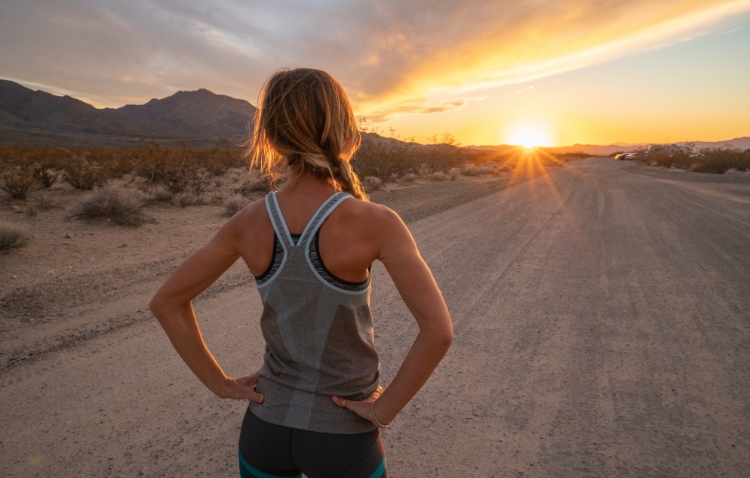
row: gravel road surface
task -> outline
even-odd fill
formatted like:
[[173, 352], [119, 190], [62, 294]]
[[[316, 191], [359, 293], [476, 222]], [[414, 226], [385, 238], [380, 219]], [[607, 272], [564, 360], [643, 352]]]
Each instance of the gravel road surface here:
[[[383, 435], [391, 477], [636, 476], [750, 476], [750, 180], [745, 175], [724, 178], [658, 170], [605, 159], [587, 159], [507, 187], [453, 207], [408, 211], [409, 225], [448, 302], [456, 329], [455, 343], [433, 378]], [[7, 367], [0, 375], [0, 475], [17, 477], [144, 476], [237, 476], [236, 445], [245, 403], [216, 399], [189, 373], [154, 320], [142, 311], [152, 292], [152, 285], [162, 280], [172, 263], [155, 277], [133, 276], [133, 295], [112, 301], [112, 307], [140, 308], [142, 317], [47, 351], [42, 358]], [[237, 265], [195, 305], [206, 342], [228, 374], [235, 376], [255, 371], [261, 364], [263, 347], [258, 323], [260, 303], [249, 273]], [[372, 302], [384, 382], [391, 380], [416, 334], [416, 326], [381, 266], [374, 267]], [[97, 310], [107, 311], [106, 297]]]

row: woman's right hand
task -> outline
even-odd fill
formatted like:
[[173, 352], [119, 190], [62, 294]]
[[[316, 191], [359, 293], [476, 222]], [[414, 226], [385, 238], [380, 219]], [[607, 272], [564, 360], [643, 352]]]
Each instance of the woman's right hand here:
[[333, 402], [338, 406], [352, 411], [361, 417], [373, 423], [376, 427], [381, 428], [381, 425], [387, 425], [393, 420], [383, 421], [381, 417], [373, 417], [374, 406], [373, 402], [377, 401], [383, 393], [383, 388], [379, 385], [367, 398], [361, 401], [355, 401], [336, 396], [332, 397]]
[[225, 392], [222, 397], [223, 398], [243, 400], [250, 400], [259, 403], [263, 403], [264, 399], [264, 395], [255, 391], [255, 387], [258, 381], [259, 371], [252, 374], [237, 378], [226, 377], [226, 383]]

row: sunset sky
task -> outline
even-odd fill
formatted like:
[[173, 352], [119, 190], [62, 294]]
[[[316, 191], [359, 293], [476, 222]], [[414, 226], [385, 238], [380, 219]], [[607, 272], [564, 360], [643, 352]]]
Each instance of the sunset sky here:
[[0, 5], [0, 77], [53, 93], [70, 95], [101, 107], [115, 107], [168, 96], [179, 90], [203, 88], [256, 103], [258, 89], [269, 74], [279, 67], [312, 67], [327, 70], [345, 86], [357, 114], [386, 131], [392, 126], [401, 137], [425, 142], [434, 134], [452, 133], [462, 144], [520, 143], [522, 139], [547, 145], [630, 143], [696, 140], [715, 141], [750, 135], [750, 1], [697, 0], [577, 0], [518, 2], [509, 0], [448, 2], [323, 0], [258, 2], [254, 1], [98, 0], [5, 0]]

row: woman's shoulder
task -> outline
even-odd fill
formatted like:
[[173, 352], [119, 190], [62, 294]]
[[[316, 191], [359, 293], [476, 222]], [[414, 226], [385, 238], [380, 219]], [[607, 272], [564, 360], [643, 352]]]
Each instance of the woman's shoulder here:
[[261, 198], [248, 204], [228, 220], [224, 227], [228, 232], [237, 237], [246, 237], [249, 235], [253, 235], [258, 232], [272, 227], [270, 219], [266, 210], [265, 198]]
[[343, 226], [354, 228], [367, 234], [376, 235], [380, 235], [394, 228], [401, 228], [405, 227], [400, 217], [396, 212], [384, 205], [352, 198], [342, 202], [338, 209], [339, 213], [332, 218], [336, 222]]

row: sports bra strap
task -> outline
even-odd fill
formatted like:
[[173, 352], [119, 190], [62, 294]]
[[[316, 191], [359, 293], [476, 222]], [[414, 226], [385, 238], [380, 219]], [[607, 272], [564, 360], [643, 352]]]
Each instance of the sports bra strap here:
[[298, 243], [300, 245], [305, 245], [314, 237], [317, 230], [325, 220], [333, 211], [337, 207], [347, 198], [352, 197], [350, 194], [342, 192], [337, 192], [324, 202], [318, 210], [313, 216], [302, 234]]
[[282, 215], [276, 196], [275, 191], [266, 195], [265, 200], [267, 210], [277, 237], [281, 241], [285, 251], [294, 246], [292, 239]]
[[317, 229], [333, 210], [344, 200], [352, 196], [348, 193], [338, 192], [331, 196], [323, 203], [312, 217], [308, 223], [296, 244], [291, 235], [282, 213], [276, 196], [276, 192], [272, 192], [267, 195], [265, 199], [267, 210], [277, 236], [282, 243], [285, 249], [299, 245], [304, 245], [313, 237]]

